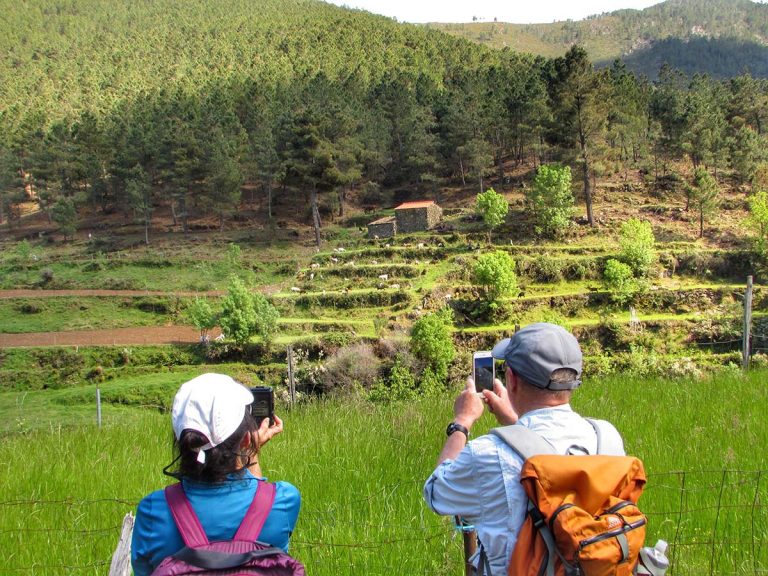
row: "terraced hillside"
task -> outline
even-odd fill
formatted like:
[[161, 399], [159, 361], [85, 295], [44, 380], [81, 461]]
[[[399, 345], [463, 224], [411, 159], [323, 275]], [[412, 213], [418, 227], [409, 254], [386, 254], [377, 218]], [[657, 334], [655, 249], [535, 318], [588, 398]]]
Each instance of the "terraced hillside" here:
[[[566, 242], [545, 242], [532, 236], [521, 189], [504, 193], [513, 209], [491, 243], [472, 205], [472, 195], [444, 194], [445, 216], [439, 230], [381, 240], [367, 239], [362, 223], [367, 217], [360, 208], [324, 231], [327, 239], [321, 251], [311, 246], [309, 229], [292, 224], [291, 232], [242, 228], [228, 233], [202, 232], [185, 238], [170, 234], [149, 247], [141, 246], [130, 229], [102, 240], [84, 229], [75, 241], [53, 245], [41, 240], [16, 240], [26, 234], [17, 228], [4, 235], [0, 288], [0, 379], [5, 387], [66, 385], [112, 375], [222, 362], [240, 362], [245, 379], [281, 383], [285, 373], [285, 350], [288, 345], [308, 351], [308, 362], [316, 362], [360, 341], [374, 346], [379, 356], [393, 358], [398, 347], [407, 346], [409, 329], [416, 319], [446, 306], [452, 308], [454, 340], [460, 352], [453, 370], [459, 379], [470, 351], [485, 347], [520, 324], [544, 320], [564, 324], [580, 336], [588, 356], [587, 371], [593, 374], [623, 370], [695, 373], [708, 365], [739, 364], [742, 339], [742, 302], [747, 275], [755, 275], [753, 343], [756, 363], [762, 362], [762, 348], [768, 348], [765, 295], [759, 274], [763, 262], [747, 240], [743, 195], [737, 190], [727, 194], [719, 219], [710, 225], [706, 239], [696, 240], [695, 215], [654, 199], [638, 200], [633, 187], [604, 183], [598, 190], [598, 228], [575, 224]], [[278, 335], [269, 343], [254, 342], [252, 348], [240, 350], [225, 341], [199, 347], [199, 334], [191, 327], [185, 311], [196, 298], [206, 298], [216, 307], [233, 273], [269, 298], [280, 314]], [[658, 258], [646, 289], [620, 306], [602, 281], [605, 262], [618, 253], [617, 226], [630, 215], [652, 221]], [[490, 309], [470, 273], [479, 255], [491, 251], [506, 251], [515, 261], [521, 293]], [[36, 230], [33, 218], [26, 229]]]

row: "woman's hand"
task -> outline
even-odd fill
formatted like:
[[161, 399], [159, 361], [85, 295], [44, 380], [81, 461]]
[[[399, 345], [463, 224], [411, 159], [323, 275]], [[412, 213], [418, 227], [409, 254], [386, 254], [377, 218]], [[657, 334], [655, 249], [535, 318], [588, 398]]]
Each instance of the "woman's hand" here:
[[275, 414], [274, 416], [274, 423], [270, 425], [270, 419], [265, 417], [260, 426], [255, 433], [256, 437], [256, 443], [259, 449], [267, 443], [272, 438], [276, 435], [282, 433], [284, 429], [283, 421]]

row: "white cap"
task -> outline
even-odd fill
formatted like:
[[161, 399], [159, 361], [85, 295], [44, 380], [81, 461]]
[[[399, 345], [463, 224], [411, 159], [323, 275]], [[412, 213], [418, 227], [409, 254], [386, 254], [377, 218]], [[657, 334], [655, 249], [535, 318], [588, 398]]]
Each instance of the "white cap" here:
[[246, 406], [253, 403], [253, 396], [250, 390], [227, 375], [210, 373], [199, 376], [183, 384], [175, 395], [172, 408], [172, 423], [175, 436], [178, 440], [185, 429], [197, 431], [202, 434], [210, 441], [202, 447], [197, 460], [204, 464], [205, 458], [204, 451], [219, 445], [232, 435], [242, 423], [246, 412]]

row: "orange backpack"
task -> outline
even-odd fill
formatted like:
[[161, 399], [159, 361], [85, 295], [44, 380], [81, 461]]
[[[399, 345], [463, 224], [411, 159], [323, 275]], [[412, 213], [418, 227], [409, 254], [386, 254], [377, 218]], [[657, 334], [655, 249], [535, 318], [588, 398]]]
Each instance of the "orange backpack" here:
[[646, 481], [642, 462], [635, 457], [600, 455], [600, 430], [597, 422], [589, 420], [598, 434], [598, 455], [556, 455], [552, 445], [530, 429], [515, 425], [490, 431], [501, 438], [524, 459], [520, 480], [529, 499], [528, 511], [510, 560], [508, 576], [630, 576], [635, 568], [645, 537], [646, 518], [636, 505]]

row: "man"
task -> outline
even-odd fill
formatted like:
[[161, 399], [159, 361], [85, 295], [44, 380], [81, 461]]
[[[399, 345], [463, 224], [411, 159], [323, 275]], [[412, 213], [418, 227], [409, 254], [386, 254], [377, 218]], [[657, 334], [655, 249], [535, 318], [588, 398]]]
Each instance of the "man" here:
[[[460, 516], [475, 527], [480, 545], [473, 561], [479, 573], [488, 576], [506, 576], [510, 557], [526, 514], [527, 498], [519, 481], [523, 459], [499, 437], [489, 434], [468, 442], [472, 426], [481, 416], [486, 404], [501, 425], [520, 425], [534, 430], [554, 446], [558, 453], [596, 453], [598, 440], [594, 426], [572, 410], [569, 403], [573, 390], [581, 384], [582, 354], [576, 338], [560, 326], [538, 322], [523, 328], [512, 337], [502, 340], [492, 350], [493, 358], [504, 361], [505, 386], [497, 379], [492, 390], [477, 394], [471, 377], [454, 403], [454, 419], [447, 428], [448, 437], [438, 459], [438, 465], [424, 486], [424, 498], [432, 510], [439, 514]], [[599, 421], [601, 454], [624, 455], [623, 441], [614, 427], [607, 422]], [[487, 557], [479, 566], [481, 553]]]

